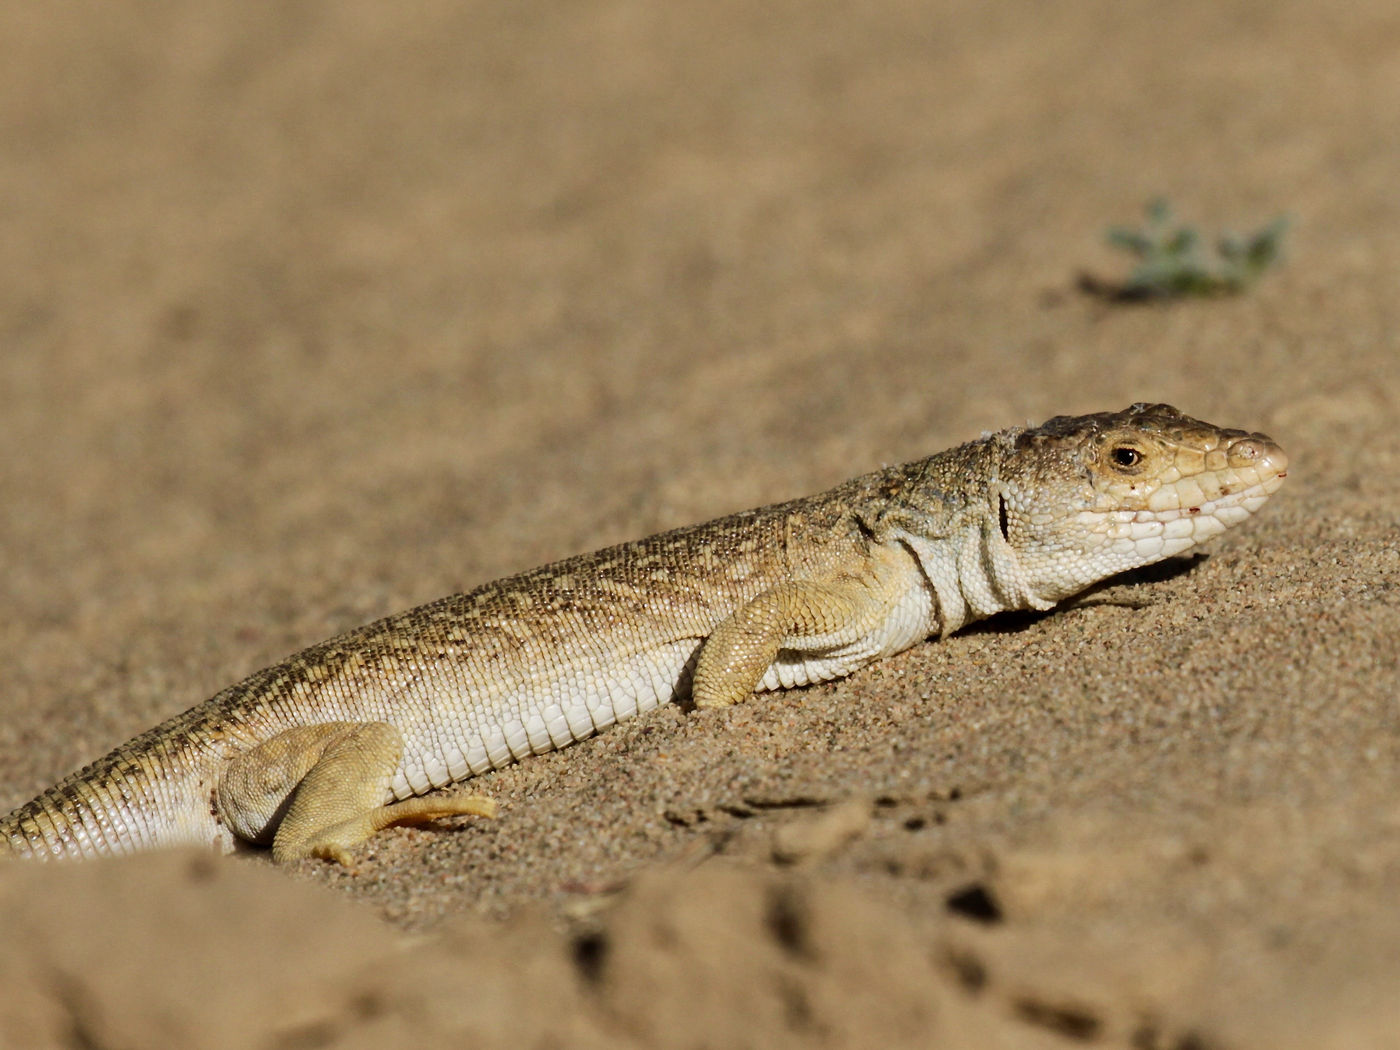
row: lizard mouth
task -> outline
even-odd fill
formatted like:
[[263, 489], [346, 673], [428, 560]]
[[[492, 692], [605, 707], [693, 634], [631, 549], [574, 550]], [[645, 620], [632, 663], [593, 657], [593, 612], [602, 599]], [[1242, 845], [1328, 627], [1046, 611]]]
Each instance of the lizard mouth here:
[[1288, 460], [1281, 448], [1261, 435], [1252, 435], [1235, 441], [1228, 450], [1229, 462], [1219, 468], [1176, 480], [1154, 491], [1143, 506], [1088, 513], [1098, 524], [1084, 523], [1100, 532], [1111, 547], [1121, 554], [1155, 561], [1185, 551], [1251, 516], [1281, 487], [1287, 476]]
[[[1184, 479], [1190, 487], [1179, 483], [1170, 494], [1174, 499], [1151, 500], [1146, 508], [1132, 512], [1136, 520], [1171, 521], [1183, 516], [1213, 515], [1224, 510], [1240, 508], [1250, 515], [1281, 487], [1287, 476], [1287, 458], [1280, 448], [1274, 447], [1248, 468], [1214, 472], [1213, 480], [1219, 485], [1202, 484], [1194, 479]], [[1191, 490], [1198, 490], [1205, 498], [1193, 502], [1180, 500]]]
[[1102, 519], [1105, 537], [1115, 549], [1155, 560], [1182, 552], [1246, 519], [1256, 512], [1281, 485], [1287, 472], [1280, 470], [1244, 487], [1225, 490], [1213, 498], [1189, 505], [1158, 510], [1146, 509], [1110, 511]]
[[[1277, 491], [1287, 476], [1288, 458], [1281, 448], [1270, 439], [1259, 434], [1241, 435], [1225, 447], [1201, 448], [1183, 445], [1174, 457], [1169, 452], [1162, 466], [1151, 476], [1126, 483], [1111, 480], [1099, 496], [1097, 510], [1105, 512], [1110, 520], [1170, 520], [1179, 512], [1195, 515], [1252, 501], [1262, 501]], [[1258, 502], [1249, 507], [1250, 514], [1257, 508]]]

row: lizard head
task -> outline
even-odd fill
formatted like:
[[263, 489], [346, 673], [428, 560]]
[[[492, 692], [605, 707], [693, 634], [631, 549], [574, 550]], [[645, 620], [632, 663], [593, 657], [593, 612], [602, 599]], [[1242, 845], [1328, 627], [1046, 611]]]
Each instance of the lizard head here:
[[1053, 418], [1038, 427], [1010, 432], [997, 495], [1000, 528], [1031, 591], [1041, 600], [1058, 601], [1112, 574], [1152, 563], [1183, 552], [1249, 517], [1284, 483], [1288, 462], [1283, 450], [1266, 435], [1216, 427], [1187, 416], [1168, 405], [1138, 403], [1121, 412]]

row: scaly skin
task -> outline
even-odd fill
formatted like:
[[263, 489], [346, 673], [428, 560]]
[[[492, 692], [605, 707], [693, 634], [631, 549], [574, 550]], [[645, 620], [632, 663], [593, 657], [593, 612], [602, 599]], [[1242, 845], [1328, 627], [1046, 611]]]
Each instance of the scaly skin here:
[[271, 845], [278, 861], [318, 856], [349, 863], [349, 851], [382, 827], [462, 813], [492, 815], [495, 805], [482, 797], [427, 792], [525, 757], [567, 745], [666, 702], [692, 699], [699, 708], [729, 705], [755, 692], [839, 678], [876, 659], [1007, 609], [1045, 609], [1109, 576], [1178, 554], [1250, 516], [1282, 483], [1288, 462], [1268, 437], [1210, 426], [1164, 405], [1138, 404], [1122, 412], [1053, 419], [1036, 428], [1012, 428], [917, 462], [864, 475], [821, 495], [753, 510], [560, 562], [372, 623], [300, 652], [141, 735], [0, 820], [0, 847], [29, 858], [90, 856], [178, 844]]

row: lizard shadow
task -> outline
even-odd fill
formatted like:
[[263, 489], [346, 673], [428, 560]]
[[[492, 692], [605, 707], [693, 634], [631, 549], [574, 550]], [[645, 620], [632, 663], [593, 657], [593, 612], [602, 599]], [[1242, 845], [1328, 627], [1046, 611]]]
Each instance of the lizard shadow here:
[[1155, 599], [1120, 599], [1096, 597], [1106, 591], [1123, 586], [1159, 584], [1185, 575], [1210, 556], [1202, 553], [1192, 553], [1124, 572], [1100, 581], [1079, 594], [1065, 600], [1051, 609], [1042, 611], [1026, 610], [1004, 612], [969, 625], [956, 632], [960, 636], [992, 635], [997, 636], [1014, 634], [1043, 619], [1075, 609], [1103, 606], [1137, 609], [1146, 608]]

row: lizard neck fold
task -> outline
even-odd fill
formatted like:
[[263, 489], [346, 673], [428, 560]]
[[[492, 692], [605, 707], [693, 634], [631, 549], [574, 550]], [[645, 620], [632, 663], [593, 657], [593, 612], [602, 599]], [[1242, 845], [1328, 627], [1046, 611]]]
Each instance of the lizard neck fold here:
[[997, 505], [998, 493], [992, 492], [986, 512], [966, 516], [944, 535], [930, 536], [899, 526], [892, 536], [911, 550], [938, 602], [938, 637], [945, 637], [967, 624], [1004, 611], [1029, 609], [1044, 610], [1054, 607], [1055, 601], [1036, 595], [998, 524]]

